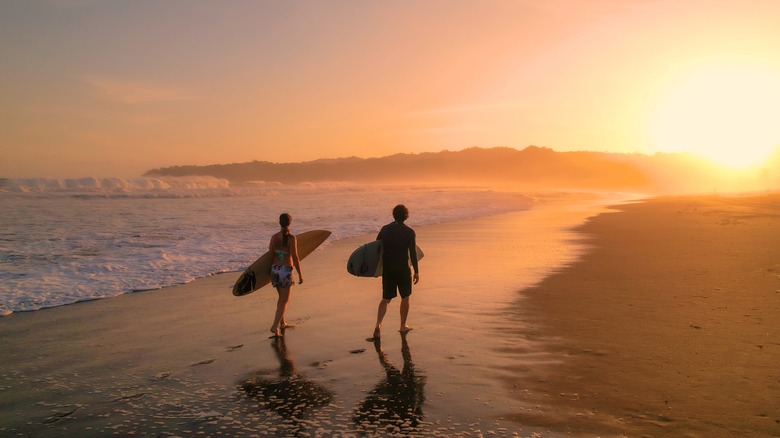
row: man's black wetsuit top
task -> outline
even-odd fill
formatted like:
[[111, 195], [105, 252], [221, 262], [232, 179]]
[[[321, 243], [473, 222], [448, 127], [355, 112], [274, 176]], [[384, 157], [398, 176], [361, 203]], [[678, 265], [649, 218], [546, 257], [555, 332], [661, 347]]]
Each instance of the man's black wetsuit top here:
[[383, 272], [389, 272], [396, 273], [406, 271], [408, 272], [408, 260], [411, 259], [412, 265], [415, 273], [418, 273], [418, 266], [416, 250], [416, 235], [414, 230], [403, 223], [395, 221], [382, 227], [376, 239], [383, 241]]

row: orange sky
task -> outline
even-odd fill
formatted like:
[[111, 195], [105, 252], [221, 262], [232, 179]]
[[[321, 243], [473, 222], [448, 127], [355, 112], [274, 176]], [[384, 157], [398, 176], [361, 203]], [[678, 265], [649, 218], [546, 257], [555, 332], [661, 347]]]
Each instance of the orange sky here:
[[455, 150], [473, 146], [546, 146], [558, 150], [597, 150], [619, 152], [694, 151], [731, 164], [752, 164], [780, 142], [780, 25], [780, 1], [506, 0], [280, 1], [130, 0], [27, 0], [0, 2], [0, 177], [138, 176], [150, 168], [182, 164], [208, 164], [262, 160], [282, 162], [349, 156], [371, 157], [403, 152]]

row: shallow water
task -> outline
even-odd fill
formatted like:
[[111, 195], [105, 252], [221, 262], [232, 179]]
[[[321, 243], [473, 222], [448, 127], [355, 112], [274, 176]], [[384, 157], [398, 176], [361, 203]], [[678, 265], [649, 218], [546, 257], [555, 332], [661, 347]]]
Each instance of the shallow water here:
[[392, 220], [390, 212], [395, 204], [404, 203], [411, 209], [409, 224], [414, 226], [441, 223], [527, 209], [533, 203], [522, 193], [500, 192], [477, 187], [404, 186], [359, 186], [341, 183], [286, 185], [266, 183], [234, 187], [222, 179], [202, 178], [159, 179], [3, 180], [0, 186], [0, 315], [57, 306], [179, 284], [216, 273], [243, 269], [265, 251], [269, 236], [278, 229], [278, 216], [282, 211], [293, 214], [293, 233], [314, 229], [326, 229], [333, 232], [330, 241], [376, 232], [380, 226]]

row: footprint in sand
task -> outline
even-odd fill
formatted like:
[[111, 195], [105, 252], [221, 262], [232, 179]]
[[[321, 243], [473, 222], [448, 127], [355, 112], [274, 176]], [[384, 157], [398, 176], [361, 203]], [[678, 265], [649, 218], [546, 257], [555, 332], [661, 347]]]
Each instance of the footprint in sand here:
[[42, 423], [49, 424], [57, 422], [69, 416], [78, 410], [81, 406], [75, 406], [71, 408], [73, 409], [69, 409], [62, 411], [56, 412]]

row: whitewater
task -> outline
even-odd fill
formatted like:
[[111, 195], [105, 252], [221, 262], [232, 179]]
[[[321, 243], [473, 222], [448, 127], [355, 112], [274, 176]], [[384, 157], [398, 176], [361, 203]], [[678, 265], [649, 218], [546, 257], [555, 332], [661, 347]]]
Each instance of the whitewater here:
[[279, 213], [288, 212], [293, 216], [292, 232], [297, 233], [314, 229], [326, 229], [333, 233], [327, 243], [344, 238], [375, 234], [381, 226], [391, 221], [391, 208], [401, 202], [411, 209], [409, 223], [412, 227], [483, 217], [531, 208], [533, 201], [526, 194], [475, 187], [420, 185], [361, 185], [335, 182], [286, 185], [277, 183], [257, 182], [233, 186], [226, 180], [208, 177], [170, 178], [0, 179], [0, 315], [36, 310], [180, 284], [218, 273], [242, 270], [266, 251], [270, 236], [277, 231]]

